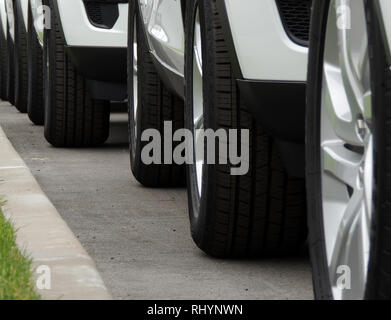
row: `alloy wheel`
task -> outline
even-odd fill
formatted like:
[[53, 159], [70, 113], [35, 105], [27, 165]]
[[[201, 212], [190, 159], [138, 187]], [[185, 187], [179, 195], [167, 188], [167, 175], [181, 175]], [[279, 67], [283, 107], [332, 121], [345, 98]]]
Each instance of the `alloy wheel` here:
[[203, 142], [201, 131], [204, 127], [203, 93], [203, 82], [202, 59], [202, 52], [201, 29], [199, 8], [197, 7], [194, 25], [194, 46], [193, 69], [193, 123], [194, 133], [193, 131], [194, 139], [194, 148], [195, 168], [198, 196], [201, 197], [202, 189], [202, 180], [204, 163]]
[[[321, 113], [321, 155], [323, 219], [329, 276], [334, 299], [362, 299], [365, 293], [370, 247], [370, 234], [372, 214], [373, 174], [374, 163], [372, 124], [371, 82], [368, 49], [368, 34], [363, 1], [332, 0], [330, 4], [326, 35], [324, 56]], [[350, 9], [351, 25], [341, 26], [336, 13], [339, 6], [346, 6]], [[343, 287], [339, 281], [341, 274], [347, 271], [350, 278], [350, 287]]]

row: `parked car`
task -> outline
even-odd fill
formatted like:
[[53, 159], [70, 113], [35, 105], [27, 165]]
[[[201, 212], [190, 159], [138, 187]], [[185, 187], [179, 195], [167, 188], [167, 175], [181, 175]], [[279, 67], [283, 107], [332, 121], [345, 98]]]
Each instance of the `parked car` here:
[[103, 1], [81, 0], [44, 0], [43, 4], [49, 6], [51, 14], [51, 28], [44, 28], [43, 42], [45, 119], [45, 137], [53, 145], [57, 147], [75, 147], [100, 145], [108, 139], [109, 131], [110, 101], [123, 101], [126, 97], [126, 60], [128, 0]]
[[391, 200], [390, 148], [391, 140], [391, 67], [390, 53], [391, 43], [391, 1], [364, 1], [314, 0], [308, 74], [307, 136], [306, 152], [307, 190], [308, 194], [310, 246], [315, 294], [315, 298], [352, 299], [391, 299], [391, 293]]
[[8, 66], [9, 64], [8, 57], [7, 38], [8, 40], [7, 31], [8, 25], [6, 8], [5, 1], [0, 1], [0, 60], [0, 99], [4, 100], [8, 100], [8, 95], [7, 90], [9, 78], [8, 80]]
[[[132, 1], [129, 9], [128, 66], [129, 79], [130, 131], [131, 166], [136, 178], [146, 186], [175, 185], [185, 180], [180, 166], [154, 163], [146, 165], [142, 160], [142, 148], [147, 142], [140, 140], [143, 129], [156, 128], [163, 134], [165, 120], [172, 120], [174, 129], [182, 126], [183, 116], [186, 129], [196, 133], [196, 129], [249, 129], [249, 169], [246, 175], [231, 175], [232, 164], [205, 164], [205, 157], [200, 157], [196, 147], [193, 160], [186, 167], [191, 231], [195, 243], [208, 254], [219, 257], [255, 256], [297, 252], [306, 240], [306, 205], [304, 175], [304, 118], [308, 35], [311, 1], [245, 1], [230, 0], [222, 1], [185, 1], [162, 0], [158, 1]], [[227, 146], [238, 141], [226, 141]], [[195, 133], [195, 145], [198, 138]]]
[[[15, 105], [18, 110], [24, 114], [27, 110], [27, 40], [26, 36], [27, 34], [23, 10], [27, 13], [27, 6], [28, 0], [5, 0], [6, 13], [7, 17], [7, 25], [5, 27], [7, 36], [8, 72], [8, 88], [7, 93], [8, 100]], [[23, 6], [25, 10], [22, 9]]]
[[38, 15], [42, 7], [42, 0], [18, 0], [8, 1], [10, 9], [12, 3], [13, 11], [9, 10], [8, 14], [10, 19], [14, 20], [11, 41], [11, 46], [13, 49], [13, 65], [12, 65], [14, 77], [13, 90], [15, 98], [13, 102], [20, 112], [26, 112], [33, 123], [38, 125], [42, 125], [44, 121], [43, 86], [42, 42], [43, 26], [40, 22]]
[[15, 37], [15, 24], [14, 9], [14, 5], [12, 0], [4, 0], [5, 10], [5, 15], [3, 25], [5, 34], [6, 42], [6, 46], [3, 47], [3, 52], [6, 52], [7, 57], [6, 60], [6, 68], [1, 72], [4, 72], [6, 79], [6, 96], [7, 100], [13, 104], [15, 104], [15, 69], [15, 45], [14, 41]]

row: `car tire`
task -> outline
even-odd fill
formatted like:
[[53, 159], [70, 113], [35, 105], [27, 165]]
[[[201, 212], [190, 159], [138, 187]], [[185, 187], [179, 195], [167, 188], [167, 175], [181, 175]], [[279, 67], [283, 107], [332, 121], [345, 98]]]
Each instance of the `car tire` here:
[[[290, 177], [285, 171], [280, 158], [276, 142], [258, 125], [244, 104], [237, 87], [227, 43], [222, 30], [222, 18], [217, 6], [217, 1], [207, 1], [191, 0], [186, 3], [186, 40], [185, 69], [186, 87], [185, 120], [186, 128], [193, 132], [201, 122], [203, 129], [248, 129], [250, 137], [249, 146], [249, 170], [247, 174], [239, 176], [231, 175], [231, 164], [204, 164], [200, 175], [195, 164], [187, 165], [187, 174], [189, 211], [192, 237], [199, 248], [210, 255], [223, 258], [236, 257], [254, 257], [279, 254], [295, 254], [302, 248], [306, 238], [305, 184], [303, 179]], [[194, 48], [199, 48], [199, 54], [194, 55]], [[202, 62], [192, 60], [202, 56]], [[227, 141], [228, 145], [238, 141]], [[198, 113], [203, 118], [198, 120]]]
[[[128, 84], [129, 118], [129, 136], [131, 167], [134, 177], [143, 185], [149, 187], [173, 187], [185, 185], [185, 174], [184, 165], [172, 164], [164, 163], [163, 156], [165, 147], [163, 142], [161, 148], [162, 159], [160, 164], [155, 163], [147, 164], [142, 159], [142, 150], [149, 142], [141, 140], [142, 133], [148, 129], [156, 129], [162, 138], [164, 134], [164, 124], [167, 120], [172, 122], [172, 130], [182, 129], [184, 125], [184, 101], [168, 90], [160, 79], [152, 60], [140, 18], [138, 5], [134, 1], [129, 4], [129, 25], [128, 48]], [[173, 143], [174, 149], [177, 143]]]
[[30, 119], [35, 125], [44, 125], [44, 110], [43, 87], [43, 50], [38, 38], [38, 35], [34, 26], [33, 15], [29, 4], [28, 13], [28, 19], [29, 23], [27, 47], [28, 57], [28, 77], [27, 112]]
[[14, 86], [15, 82], [14, 69], [14, 42], [11, 37], [8, 21], [7, 22], [7, 47], [6, 45], [7, 51], [7, 67], [8, 73], [7, 71], [6, 88], [6, 93], [7, 99], [10, 103], [14, 105], [15, 103], [15, 97]]
[[[313, 274], [315, 299], [391, 299], [391, 167], [390, 163], [391, 135], [391, 70], [386, 58], [384, 39], [380, 30], [378, 12], [374, 1], [351, 1], [348, 10], [352, 17], [351, 28], [338, 27], [335, 0], [320, 0], [314, 2], [310, 35], [306, 122], [307, 141], [306, 148], [309, 243]], [[360, 91], [351, 91], [354, 86]]]
[[20, 2], [19, 0], [14, 2], [15, 24], [15, 31], [14, 54], [14, 83], [15, 105], [18, 110], [23, 113], [27, 113], [27, 33]]
[[7, 100], [7, 81], [8, 75], [7, 77], [8, 71], [8, 59], [7, 42], [3, 28], [3, 24], [0, 24], [0, 77], [0, 99], [3, 100]]
[[65, 49], [65, 43], [61, 26], [61, 22], [54, 8], [54, 1], [48, 1], [51, 11], [51, 28], [45, 28], [44, 33], [44, 85], [45, 115], [44, 134], [47, 141], [55, 147], [89, 147], [101, 145], [106, 141], [109, 135], [110, 113], [110, 102], [101, 100], [95, 100], [90, 97], [87, 87], [85, 78], [76, 70]]

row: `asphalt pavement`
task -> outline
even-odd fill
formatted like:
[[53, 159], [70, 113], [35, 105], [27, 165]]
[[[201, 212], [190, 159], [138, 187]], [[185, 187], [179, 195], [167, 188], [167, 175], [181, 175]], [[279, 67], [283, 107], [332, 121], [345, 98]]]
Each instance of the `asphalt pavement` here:
[[185, 189], [150, 189], [142, 187], [131, 175], [127, 142], [127, 115], [123, 112], [113, 113], [111, 117], [111, 136], [103, 147], [91, 149], [57, 149], [50, 146], [43, 137], [43, 127], [34, 126], [25, 114], [21, 114], [7, 102], [0, 102], [0, 124], [16, 150], [31, 170], [43, 190], [94, 261], [108, 289], [115, 299], [313, 299], [309, 257], [305, 254], [297, 257], [250, 260], [219, 260], [208, 257], [194, 245], [190, 236]]

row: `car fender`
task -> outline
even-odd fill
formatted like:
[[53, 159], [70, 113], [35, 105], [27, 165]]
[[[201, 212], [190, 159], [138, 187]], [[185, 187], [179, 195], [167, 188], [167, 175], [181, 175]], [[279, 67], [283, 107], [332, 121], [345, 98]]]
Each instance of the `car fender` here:
[[2, 29], [5, 39], [7, 39], [7, 15], [5, 1], [0, 1], [0, 20], [2, 25]]
[[184, 30], [182, 12], [181, 2], [177, 0], [138, 0], [140, 11], [144, 25], [145, 32], [151, 53], [160, 64], [174, 73], [183, 78], [184, 76]]
[[11, 0], [5, 0], [6, 14], [7, 14], [8, 28], [11, 39], [12, 39], [13, 42], [15, 38], [15, 25], [14, 27], [15, 21], [14, 12], [13, 1]]
[[[29, 0], [30, 9], [31, 9], [32, 18], [34, 22], [34, 29], [38, 36], [39, 42], [42, 47], [43, 47], [43, 35], [45, 19], [44, 20], [45, 15], [47, 15], [47, 19], [51, 19], [50, 15], [50, 11], [48, 7], [44, 7], [43, 4], [42, 0]], [[45, 22], [48, 23], [48, 21]]]

